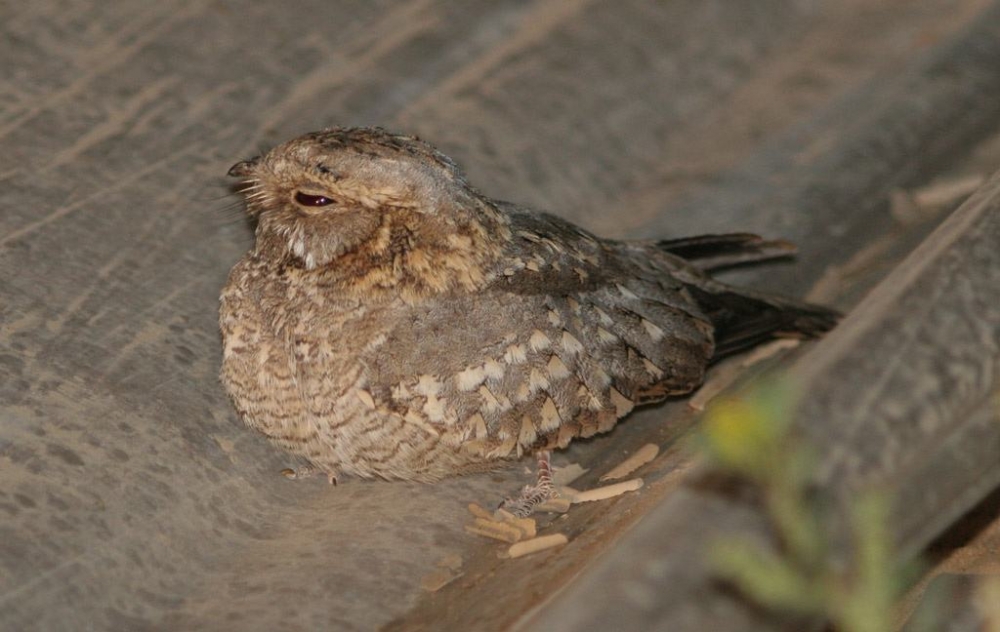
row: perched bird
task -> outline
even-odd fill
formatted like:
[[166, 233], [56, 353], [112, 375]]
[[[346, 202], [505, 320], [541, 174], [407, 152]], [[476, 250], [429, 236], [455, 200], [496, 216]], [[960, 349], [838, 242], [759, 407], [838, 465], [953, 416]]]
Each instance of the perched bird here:
[[788, 254], [792, 245], [746, 234], [714, 235], [666, 241], [619, 241], [601, 238], [557, 217], [488, 198], [470, 186], [453, 161], [419, 139], [374, 128], [334, 128], [298, 137], [259, 157], [234, 165], [228, 173], [245, 181], [247, 211], [256, 222], [256, 244], [233, 269], [221, 297], [220, 321], [224, 344], [222, 380], [241, 418], [250, 426], [335, 480], [340, 475], [433, 481], [450, 475], [495, 468], [503, 461], [566, 446], [571, 440], [611, 430], [634, 406], [693, 391], [714, 359], [778, 336], [815, 336], [834, 326], [836, 314], [827, 309], [731, 287], [709, 277], [709, 269]]

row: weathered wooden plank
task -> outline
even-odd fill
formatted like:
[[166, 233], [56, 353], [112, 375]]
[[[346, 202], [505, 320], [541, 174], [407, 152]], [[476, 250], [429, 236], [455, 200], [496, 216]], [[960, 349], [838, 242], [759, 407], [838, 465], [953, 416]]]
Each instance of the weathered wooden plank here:
[[[780, 115], [768, 115], [783, 76], [781, 68], [754, 97], [745, 90], [765, 67], [796, 68], [783, 59], [808, 34], [837, 38], [812, 21], [823, 9], [840, 18], [865, 10], [888, 26], [946, 34], [982, 1], [899, 0], [879, 8], [781, 0], [752, 3], [721, 0], [660, 3], [595, 1], [341, 2], [311, 0], [293, 5], [176, 0], [169, 2], [35, 2], [2, 9], [0, 53], [6, 71], [0, 84], [0, 465], [0, 619], [16, 629], [267, 629], [370, 628], [407, 611], [419, 596], [419, 580], [444, 554], [483, 550], [480, 543], [461, 534], [465, 500], [491, 501], [520, 481], [474, 477], [435, 486], [293, 484], [275, 475], [288, 461], [238, 425], [217, 383], [216, 299], [228, 268], [250, 241], [240, 213], [219, 214], [232, 201], [222, 174], [233, 161], [298, 132], [335, 123], [379, 123], [421, 133], [461, 159], [475, 181], [494, 194], [544, 206], [599, 228], [622, 231], [661, 210], [666, 195], [650, 194], [643, 204], [621, 204], [628, 195], [663, 176], [662, 164], [709, 164], [690, 180], [713, 173], [719, 163], [710, 150], [724, 144], [733, 150], [721, 164], [733, 163], [756, 143], [755, 131], [727, 137], [730, 115], [766, 135], [878, 66], [906, 58], [916, 43], [887, 48], [881, 32], [868, 34], [866, 47], [885, 53], [841, 62], [838, 75]], [[743, 118], [748, 101], [755, 104], [760, 118]], [[540, 597], [514, 590], [508, 596], [527, 602]]]
[[959, 157], [971, 144], [995, 131], [1000, 119], [1000, 85], [997, 81], [996, 64], [1000, 54], [997, 8], [993, 5], [969, 21], [968, 31], [913, 59], [905, 72], [890, 72], [872, 79], [868, 85], [823, 105], [812, 117], [772, 138], [749, 160], [637, 229], [634, 234], [675, 232], [682, 235], [709, 225], [713, 231], [725, 231], [736, 225], [763, 232], [770, 226], [799, 245], [803, 256], [794, 268], [767, 270], [767, 281], [792, 293], [807, 293], [814, 277], [802, 275], [802, 271], [863, 249], [877, 236], [897, 230], [897, 223], [889, 211], [889, 194], [895, 189], [911, 188]]
[[884, 487], [899, 495], [892, 528], [905, 554], [913, 555], [1000, 483], [1000, 410], [997, 403], [1000, 360], [1000, 174], [964, 204], [893, 272], [841, 325], [835, 334], [797, 367], [796, 375], [808, 396], [799, 411], [805, 436], [824, 450], [818, 464], [817, 485], [850, 494], [866, 487]]

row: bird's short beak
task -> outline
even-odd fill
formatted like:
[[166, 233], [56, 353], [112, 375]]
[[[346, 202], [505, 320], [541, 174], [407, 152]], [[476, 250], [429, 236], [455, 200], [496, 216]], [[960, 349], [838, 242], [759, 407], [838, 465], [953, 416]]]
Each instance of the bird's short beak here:
[[238, 162], [227, 171], [228, 175], [234, 177], [246, 177], [251, 175], [260, 161], [260, 157], [255, 157], [255, 158], [245, 161]]

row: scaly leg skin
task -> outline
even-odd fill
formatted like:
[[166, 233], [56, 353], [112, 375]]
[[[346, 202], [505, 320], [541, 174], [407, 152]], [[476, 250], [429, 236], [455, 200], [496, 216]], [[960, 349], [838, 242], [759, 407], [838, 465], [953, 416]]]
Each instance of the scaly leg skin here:
[[282, 475], [291, 480], [300, 480], [310, 478], [319, 475], [325, 475], [330, 485], [337, 486], [337, 474], [333, 472], [328, 472], [312, 464], [307, 464], [298, 469], [288, 468], [281, 470]]
[[538, 477], [536, 485], [526, 485], [518, 498], [506, 498], [500, 504], [500, 508], [520, 518], [530, 516], [536, 506], [558, 496], [558, 492], [553, 484], [552, 477], [552, 470], [550, 460], [550, 451], [539, 451], [537, 456], [538, 470]]

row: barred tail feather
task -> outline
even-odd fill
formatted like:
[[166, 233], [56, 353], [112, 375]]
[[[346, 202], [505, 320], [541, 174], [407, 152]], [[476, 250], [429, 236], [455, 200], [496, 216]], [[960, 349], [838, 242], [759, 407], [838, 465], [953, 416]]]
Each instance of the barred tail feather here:
[[696, 286], [686, 286], [713, 324], [715, 331], [715, 346], [713, 361], [775, 338], [788, 337], [810, 338], [817, 337], [833, 328], [840, 318], [840, 314], [831, 309], [779, 297], [746, 294], [734, 289], [718, 292], [711, 292]]

